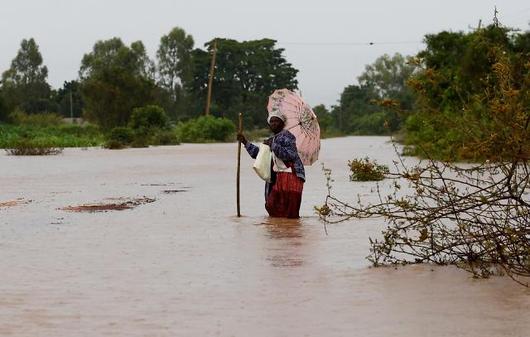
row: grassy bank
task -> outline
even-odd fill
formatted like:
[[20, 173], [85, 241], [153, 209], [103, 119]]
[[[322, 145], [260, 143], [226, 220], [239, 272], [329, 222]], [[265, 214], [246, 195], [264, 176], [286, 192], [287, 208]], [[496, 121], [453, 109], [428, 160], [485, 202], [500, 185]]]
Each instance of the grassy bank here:
[[99, 146], [103, 144], [105, 140], [103, 133], [96, 127], [91, 125], [85, 126], [65, 124], [50, 126], [24, 125], [20, 125], [0, 124], [0, 148], [7, 149], [18, 148], [22, 143], [26, 146], [63, 148], [68, 147], [80, 147]]

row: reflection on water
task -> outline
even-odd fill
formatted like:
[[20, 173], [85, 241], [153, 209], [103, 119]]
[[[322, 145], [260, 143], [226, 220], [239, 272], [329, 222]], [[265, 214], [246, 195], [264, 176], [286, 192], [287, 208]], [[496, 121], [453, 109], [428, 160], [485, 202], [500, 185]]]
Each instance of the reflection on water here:
[[[300, 220], [267, 218], [263, 203], [263, 183], [253, 174], [249, 157], [242, 156], [241, 189], [241, 219], [235, 216], [235, 144], [184, 145], [119, 151], [66, 149], [63, 155], [52, 157], [10, 157], [0, 153], [0, 206], [0, 283], [0, 336], [354, 336], [527, 336], [529, 329], [530, 292], [505, 278], [474, 280], [466, 273], [454, 268], [423, 267], [368, 269], [368, 236], [377, 237], [383, 227], [380, 219], [352, 221], [328, 226], [328, 234], [313, 212], [313, 206], [322, 204], [326, 193], [325, 179], [319, 165], [308, 167]], [[346, 163], [351, 158], [368, 156], [390, 166], [395, 152], [384, 137], [351, 137], [322, 141], [321, 161], [333, 170], [334, 192], [347, 198], [360, 194], [372, 197], [373, 184], [349, 182]], [[69, 205], [81, 205], [109, 198], [153, 198], [154, 202], [119, 212], [77, 213], [60, 210]]]
[[261, 225], [264, 225], [267, 230], [269, 237], [274, 239], [293, 238], [302, 238], [302, 224], [300, 219], [273, 218], [269, 218], [267, 222], [262, 222]]
[[303, 265], [303, 256], [300, 252], [304, 243], [302, 221], [298, 219], [270, 218], [267, 222], [261, 223], [266, 227], [268, 237], [275, 240], [279, 240], [280, 247], [275, 249], [271, 249], [271, 255], [266, 259], [275, 267], [298, 267]]

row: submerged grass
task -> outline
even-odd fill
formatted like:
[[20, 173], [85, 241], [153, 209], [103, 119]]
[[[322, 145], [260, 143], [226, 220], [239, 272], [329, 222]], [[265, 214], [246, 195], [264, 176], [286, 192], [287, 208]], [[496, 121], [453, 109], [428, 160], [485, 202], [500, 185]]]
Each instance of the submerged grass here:
[[[19, 152], [22, 154], [30, 154], [32, 148], [37, 152], [41, 149], [60, 149], [68, 147], [79, 147], [100, 146], [104, 141], [104, 136], [97, 127], [90, 125], [85, 126], [64, 124], [48, 126], [24, 125], [20, 125], [0, 124], [0, 148], [9, 150], [9, 152]], [[40, 153], [43, 154], [54, 154], [52, 153]]]

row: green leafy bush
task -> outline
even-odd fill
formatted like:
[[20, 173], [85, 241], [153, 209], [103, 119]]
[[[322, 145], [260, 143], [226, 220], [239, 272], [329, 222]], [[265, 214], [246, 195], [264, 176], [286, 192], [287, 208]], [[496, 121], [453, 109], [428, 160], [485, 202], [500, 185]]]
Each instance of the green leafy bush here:
[[169, 119], [164, 109], [156, 105], [149, 105], [147, 106], [133, 109], [133, 111], [129, 123], [129, 127], [136, 130], [141, 129], [146, 129], [146, 130], [154, 128], [165, 129], [169, 127]]
[[122, 149], [129, 146], [133, 143], [135, 139], [135, 135], [133, 130], [127, 127], [114, 127], [107, 136], [107, 140], [104, 147], [110, 149]]
[[63, 149], [64, 148], [56, 147], [53, 141], [49, 141], [41, 139], [19, 138], [11, 144], [9, 148], [6, 149], [7, 153], [11, 155], [54, 155], [62, 153]]
[[63, 124], [62, 118], [60, 115], [53, 113], [45, 113], [31, 114], [27, 114], [19, 110], [17, 110], [10, 115], [10, 118], [13, 123], [18, 125], [35, 126], [41, 127], [56, 126]]
[[104, 137], [97, 127], [89, 125], [85, 126], [63, 124], [56, 126], [50, 126], [44, 127], [32, 125], [20, 125], [0, 124], [0, 148], [8, 149], [13, 148], [24, 139], [28, 139], [39, 144], [47, 144], [52, 147], [64, 148], [67, 147], [76, 147], [99, 146], [104, 142]]
[[0, 121], [7, 121], [9, 117], [8, 110], [8, 109], [4, 101], [4, 98], [2, 97], [2, 93], [0, 90]]
[[104, 146], [105, 148], [112, 149], [122, 149], [128, 147], [140, 148], [141, 147], [147, 147], [150, 145], [175, 145], [180, 143], [174, 129], [166, 129], [152, 128], [148, 129], [142, 128], [136, 130], [126, 127], [117, 127], [112, 129], [107, 137], [107, 141]]
[[361, 159], [355, 159], [348, 161], [348, 165], [352, 173], [350, 176], [350, 181], [379, 181], [384, 179], [389, 170], [386, 165], [381, 165], [377, 164], [375, 160], [371, 161], [368, 157]]
[[364, 134], [369, 135], [374, 134], [382, 135], [391, 131], [385, 125], [389, 117], [389, 113], [385, 111], [378, 111], [370, 114], [363, 115], [356, 117], [352, 123], [352, 127], [355, 134], [363, 135]]
[[209, 142], [214, 142], [218, 141], [221, 142], [230, 140], [235, 132], [236, 128], [234, 123], [228, 119], [224, 118], [218, 118], [211, 116], [202, 116], [177, 125], [177, 135], [180, 140], [184, 142], [200, 143]]
[[153, 139], [152, 144], [155, 145], [176, 145], [180, 143], [176, 133], [175, 130], [157, 130], [159, 131], [155, 133], [152, 138]]
[[[529, 39], [530, 34], [513, 31], [501, 25], [492, 25], [467, 33], [442, 32], [425, 37], [426, 49], [420, 52], [417, 59], [419, 68], [408, 80], [408, 84], [413, 90], [417, 98], [415, 110], [406, 121], [405, 130], [405, 143], [408, 147], [406, 153], [446, 161], [459, 161], [506, 160], [515, 155], [526, 159], [530, 149], [530, 133], [528, 127], [528, 93], [530, 89], [530, 65], [527, 60], [530, 49]], [[520, 139], [526, 139], [520, 148], [512, 144]]]
[[153, 138], [151, 134], [146, 132], [136, 132], [135, 131], [133, 140], [130, 144], [130, 146], [134, 148], [138, 148], [149, 147], [149, 145], [157, 145], [153, 143]]
[[57, 127], [58, 132], [62, 134], [67, 135], [78, 137], [90, 137], [101, 138], [102, 134], [100, 130], [97, 126], [90, 124], [85, 125], [71, 124], [62, 124]]
[[147, 147], [150, 145], [171, 145], [179, 143], [175, 130], [170, 128], [169, 118], [163, 108], [155, 105], [150, 105], [134, 109], [129, 122], [129, 127], [122, 127], [114, 128], [109, 135], [105, 147], [112, 149], [121, 149], [127, 147]]

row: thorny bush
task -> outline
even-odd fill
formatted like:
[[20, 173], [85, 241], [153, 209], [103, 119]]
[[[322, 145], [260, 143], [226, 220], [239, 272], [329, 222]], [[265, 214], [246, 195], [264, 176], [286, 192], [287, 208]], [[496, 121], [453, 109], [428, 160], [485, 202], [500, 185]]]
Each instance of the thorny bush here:
[[[480, 164], [453, 164], [429, 159], [429, 153], [422, 151], [426, 159], [413, 166], [405, 165], [401, 158], [395, 162], [392, 172], [385, 174], [391, 184], [390, 192], [384, 193], [377, 182], [378, 201], [370, 204], [364, 204], [360, 197], [353, 203], [344, 202], [331, 193], [331, 170], [323, 169], [328, 181], [328, 193], [325, 204], [316, 210], [327, 224], [355, 218], [384, 217], [388, 226], [379, 238], [369, 238], [371, 246], [368, 258], [374, 266], [421, 263], [431, 263], [441, 265], [455, 265], [472, 273], [475, 277], [486, 278], [492, 275], [507, 275], [520, 284], [527, 286], [530, 275], [530, 198], [528, 189], [530, 182], [530, 146], [529, 113], [530, 61], [525, 66], [525, 75], [522, 81], [514, 81], [514, 68], [502, 53], [496, 53], [497, 61], [493, 66], [494, 75], [486, 92], [481, 98], [487, 123], [482, 119], [476, 123], [483, 123], [481, 129], [488, 137], [469, 135], [471, 139], [467, 146], [474, 146], [485, 160]], [[462, 125], [474, 130], [480, 125]]]

